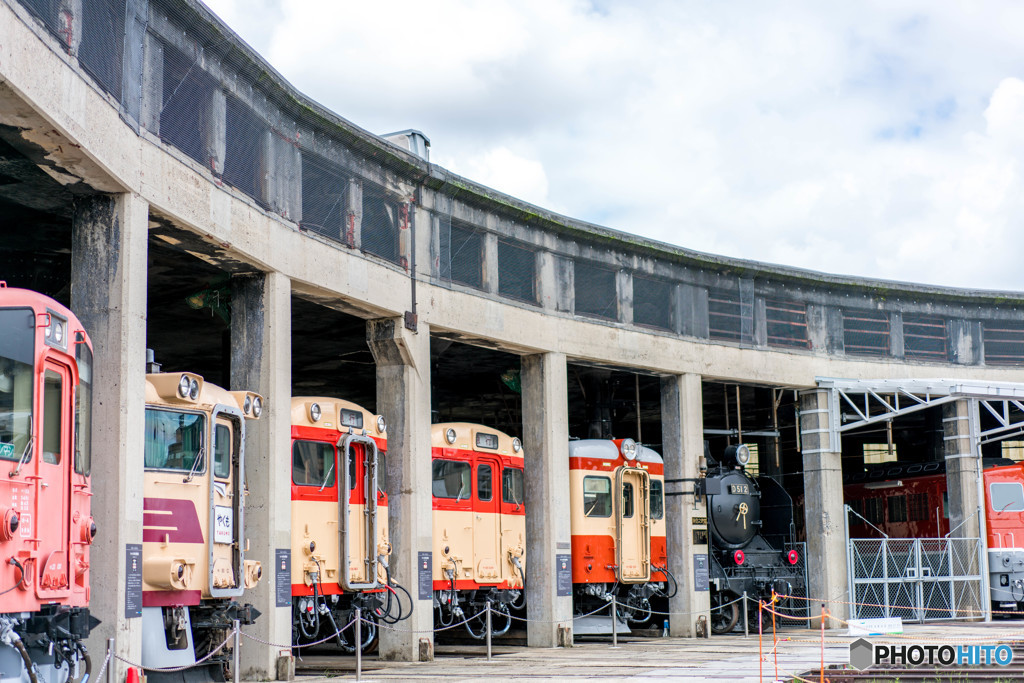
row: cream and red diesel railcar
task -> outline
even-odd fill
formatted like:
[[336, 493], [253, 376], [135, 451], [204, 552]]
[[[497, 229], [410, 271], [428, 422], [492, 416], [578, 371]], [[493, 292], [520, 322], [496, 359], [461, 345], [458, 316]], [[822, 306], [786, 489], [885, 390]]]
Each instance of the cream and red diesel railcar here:
[[486, 426], [467, 423], [432, 424], [433, 568], [433, 587], [436, 629], [451, 626], [463, 620], [470, 635], [477, 639], [485, 637], [487, 604], [492, 609], [492, 634], [501, 635], [511, 628], [514, 611], [523, 608], [525, 599], [525, 523], [523, 454], [520, 440]]
[[377, 622], [392, 624], [411, 615], [411, 596], [391, 580], [387, 564], [390, 553], [386, 483], [387, 432], [385, 420], [354, 403], [329, 397], [293, 397], [291, 406], [292, 518], [292, 556], [293, 636], [298, 644], [315, 642], [334, 634], [334, 641], [346, 652], [355, 652], [355, 629], [348, 627], [358, 607], [365, 620], [361, 633], [363, 651], [372, 650], [377, 641]]
[[[224, 390], [191, 372], [146, 374], [144, 506], [142, 562], [143, 588], [142, 596], [143, 666], [164, 668], [194, 665], [224, 641], [235, 618], [244, 624], [252, 623], [259, 613], [251, 605], [238, 603], [246, 589], [253, 588], [262, 576], [261, 562], [246, 559], [245, 497], [246, 493], [244, 443], [246, 421], [260, 418], [264, 399], [253, 392]], [[230, 662], [229, 646], [204, 663], [211, 678], [223, 676]], [[151, 670], [149, 679], [170, 675]]]

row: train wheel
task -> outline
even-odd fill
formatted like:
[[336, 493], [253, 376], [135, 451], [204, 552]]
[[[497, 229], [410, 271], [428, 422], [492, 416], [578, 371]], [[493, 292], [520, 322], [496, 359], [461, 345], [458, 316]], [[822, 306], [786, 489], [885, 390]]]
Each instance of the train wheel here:
[[713, 592], [711, 597], [712, 601], [711, 610], [711, 631], [715, 634], [724, 634], [730, 632], [736, 625], [739, 619], [739, 606], [736, 598], [729, 593], [721, 592]]

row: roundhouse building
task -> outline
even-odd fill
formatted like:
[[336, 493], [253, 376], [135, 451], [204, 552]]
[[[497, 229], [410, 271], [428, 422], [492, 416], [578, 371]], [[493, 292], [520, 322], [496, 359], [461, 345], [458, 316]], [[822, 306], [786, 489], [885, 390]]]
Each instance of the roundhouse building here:
[[681, 586], [671, 603], [673, 635], [695, 636], [708, 625], [709, 595], [693, 565], [708, 553], [702, 512], [687, 481], [700, 477], [704, 443], [757, 442], [761, 469], [804, 495], [798, 534], [807, 539], [808, 595], [833, 601], [831, 612], [843, 617], [849, 588], [841, 474], [851, 458], [840, 435], [850, 393], [904, 395], [932, 417], [912, 421], [905, 410], [866, 409], [874, 435], [849, 442], [883, 442], [902, 459], [948, 458], [949, 515], [964, 536], [977, 537], [978, 399], [1016, 395], [1024, 378], [1024, 294], [964, 290], [845, 277], [698, 253], [557, 215], [462, 178], [430, 163], [428, 139], [417, 131], [375, 136], [305, 97], [197, 1], [187, 0], [108, 0], [78, 3], [4, 0], [0, 13], [0, 280], [45, 292], [71, 305], [95, 343], [94, 514], [99, 529], [93, 561], [94, 652], [116, 636], [118, 655], [139, 661], [141, 620], [131, 615], [125, 544], [141, 543], [144, 377], [147, 348], [167, 370], [192, 370], [225, 387], [256, 390], [268, 399], [262, 419], [246, 434], [248, 557], [263, 561], [264, 579], [250, 598], [263, 614], [244, 639], [244, 678], [288, 677], [291, 664], [279, 645], [291, 642], [291, 602], [275, 578], [289, 575], [290, 395], [340, 395], [387, 416], [391, 574], [418, 598], [405, 630], [381, 633], [381, 656], [408, 661], [433, 657], [431, 595], [416, 592], [422, 556], [431, 550], [430, 423], [437, 421], [492, 421], [523, 440], [526, 461], [528, 642], [535, 647], [561, 645], [572, 639], [572, 598], [559, 592], [555, 556], [569, 553], [568, 445], [570, 438], [615, 435], [654, 444], [666, 462], [666, 510], [669, 562]]

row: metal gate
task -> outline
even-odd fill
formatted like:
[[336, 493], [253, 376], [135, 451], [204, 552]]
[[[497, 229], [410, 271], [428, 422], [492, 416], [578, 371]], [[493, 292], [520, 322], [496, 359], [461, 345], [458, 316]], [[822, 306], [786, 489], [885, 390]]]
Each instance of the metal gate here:
[[849, 539], [848, 554], [849, 583], [851, 594], [851, 618], [901, 617], [905, 621], [927, 621], [983, 618], [985, 605], [982, 599], [983, 583], [979, 560], [982, 546], [979, 538], [934, 538], [906, 539], [883, 538], [879, 539]]

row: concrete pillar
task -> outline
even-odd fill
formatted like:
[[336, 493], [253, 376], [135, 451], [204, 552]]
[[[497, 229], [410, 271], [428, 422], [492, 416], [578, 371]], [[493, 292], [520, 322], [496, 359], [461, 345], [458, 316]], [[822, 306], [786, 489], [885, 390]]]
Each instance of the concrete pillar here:
[[146, 32], [144, 40], [144, 63], [142, 75], [143, 79], [141, 95], [140, 118], [140, 126], [154, 135], [160, 136], [160, 123], [163, 106], [163, 83], [164, 43], [152, 33]]
[[203, 132], [207, 162], [213, 174], [219, 177], [224, 173], [226, 154], [227, 126], [227, 96], [223, 90], [216, 88], [211, 94], [207, 107], [207, 115], [205, 127]]
[[709, 335], [709, 315], [708, 292], [706, 288], [687, 284], [680, 284], [676, 290], [678, 316], [675, 329], [681, 335], [707, 339]]
[[558, 272], [556, 264], [556, 257], [549, 251], [536, 251], [535, 256], [535, 264], [537, 301], [543, 310], [548, 311], [563, 310], [558, 307], [559, 298], [558, 294], [559, 288]]
[[[290, 407], [291, 385], [291, 281], [279, 272], [238, 277], [233, 280], [231, 334], [231, 389], [256, 391], [265, 398], [261, 419], [246, 422], [245, 467], [248, 489], [245, 512], [246, 536], [250, 545], [246, 557], [262, 562], [263, 577], [255, 589], [246, 592], [241, 601], [253, 603], [262, 614], [255, 624], [243, 629], [260, 640], [280, 644], [291, 643], [291, 599], [277, 601], [275, 578], [281, 570], [276, 551], [290, 549], [291, 524]], [[241, 657], [241, 675], [244, 680], [288, 679], [292, 670], [289, 651], [243, 637]]]
[[616, 293], [618, 305], [617, 306], [617, 318], [618, 322], [627, 323], [633, 323], [633, 285], [632, 272], [625, 270], [620, 270], [615, 275]]
[[483, 235], [483, 256], [482, 279], [483, 290], [488, 293], [497, 295], [499, 284], [498, 241], [498, 234], [488, 232]]
[[890, 320], [890, 355], [900, 359], [905, 358], [905, 342], [903, 322], [903, 316], [901, 312], [890, 312], [889, 316]]
[[[105, 655], [107, 638], [116, 638], [118, 655], [136, 663], [141, 660], [141, 618], [126, 618], [126, 544], [142, 544], [144, 448], [144, 369], [146, 341], [148, 204], [135, 194], [124, 194], [113, 197], [99, 195], [76, 198], [72, 228], [71, 309], [77, 314], [92, 339], [95, 349], [92, 484], [92, 513], [99, 530], [90, 553], [91, 611], [102, 623], [93, 631], [87, 645], [97, 667]], [[114, 660], [115, 680], [125, 680], [126, 665]]]
[[[830, 430], [830, 392], [826, 390], [812, 390], [801, 394], [800, 423], [804, 476], [808, 579], [809, 583], [807, 594], [816, 606], [825, 601], [828, 612], [838, 619], [848, 619], [848, 576], [840, 443], [831, 443]], [[839, 626], [838, 621], [831, 619], [830, 626]]]
[[346, 201], [347, 211], [345, 217], [345, 224], [342, 229], [343, 242], [353, 249], [361, 249], [361, 233], [363, 210], [363, 187], [361, 181], [353, 178], [348, 180], [346, 190]]
[[395, 631], [381, 627], [379, 651], [381, 659], [403, 661], [429, 661], [433, 659], [433, 625], [432, 592], [418, 593], [421, 554], [425, 554], [428, 563], [427, 572], [431, 570], [432, 530], [430, 405], [430, 340], [428, 325], [420, 321], [417, 333], [407, 329], [401, 317], [367, 321], [367, 343], [377, 364], [377, 411], [386, 417], [388, 428], [388, 445], [387, 470], [390, 539], [392, 546], [390, 569], [392, 579], [409, 590], [414, 600], [412, 616], [398, 624]]
[[286, 219], [299, 223], [302, 218], [302, 160], [298, 145], [274, 132], [268, 132], [267, 161], [265, 179], [265, 196], [272, 210]]
[[955, 537], [978, 538], [980, 534], [978, 513], [979, 503], [978, 480], [980, 476], [978, 455], [973, 448], [970, 432], [973, 417], [972, 400], [962, 399], [943, 405], [944, 456], [946, 463], [946, 473], [949, 520], [951, 535]]
[[739, 294], [741, 321], [740, 325], [741, 341], [744, 344], [751, 344], [755, 343], [754, 332], [754, 307], [755, 299], [753, 279], [747, 278], [740, 278], [738, 283], [739, 287]]
[[[699, 591], [695, 583], [695, 556], [703, 555], [704, 566], [709, 567], [709, 548], [707, 544], [706, 504], [703, 498], [697, 500], [693, 495], [673, 495], [665, 497], [665, 510], [667, 526], [667, 545], [669, 568], [678, 583], [678, 592], [669, 602], [669, 611], [675, 614], [682, 613], [686, 616], [669, 616], [671, 636], [697, 637], [698, 623], [703, 616], [702, 632], [706, 633], [710, 622], [710, 593], [706, 586]], [[662, 444], [666, 480], [679, 479], [695, 479], [699, 477], [699, 460], [703, 453], [703, 418], [701, 377], [695, 373], [663, 377], [661, 384]], [[693, 482], [666, 484], [666, 489], [675, 492], [694, 491]], [[693, 543], [694, 527], [703, 528], [703, 542], [700, 546]], [[694, 524], [694, 517], [703, 518], [704, 524]]]
[[568, 646], [572, 644], [572, 595], [559, 594], [557, 583], [558, 562], [571, 558], [571, 531], [570, 527], [567, 380], [566, 356], [560, 353], [547, 353], [523, 357], [521, 363], [526, 522], [526, 561], [527, 631], [528, 645], [532, 647]]

